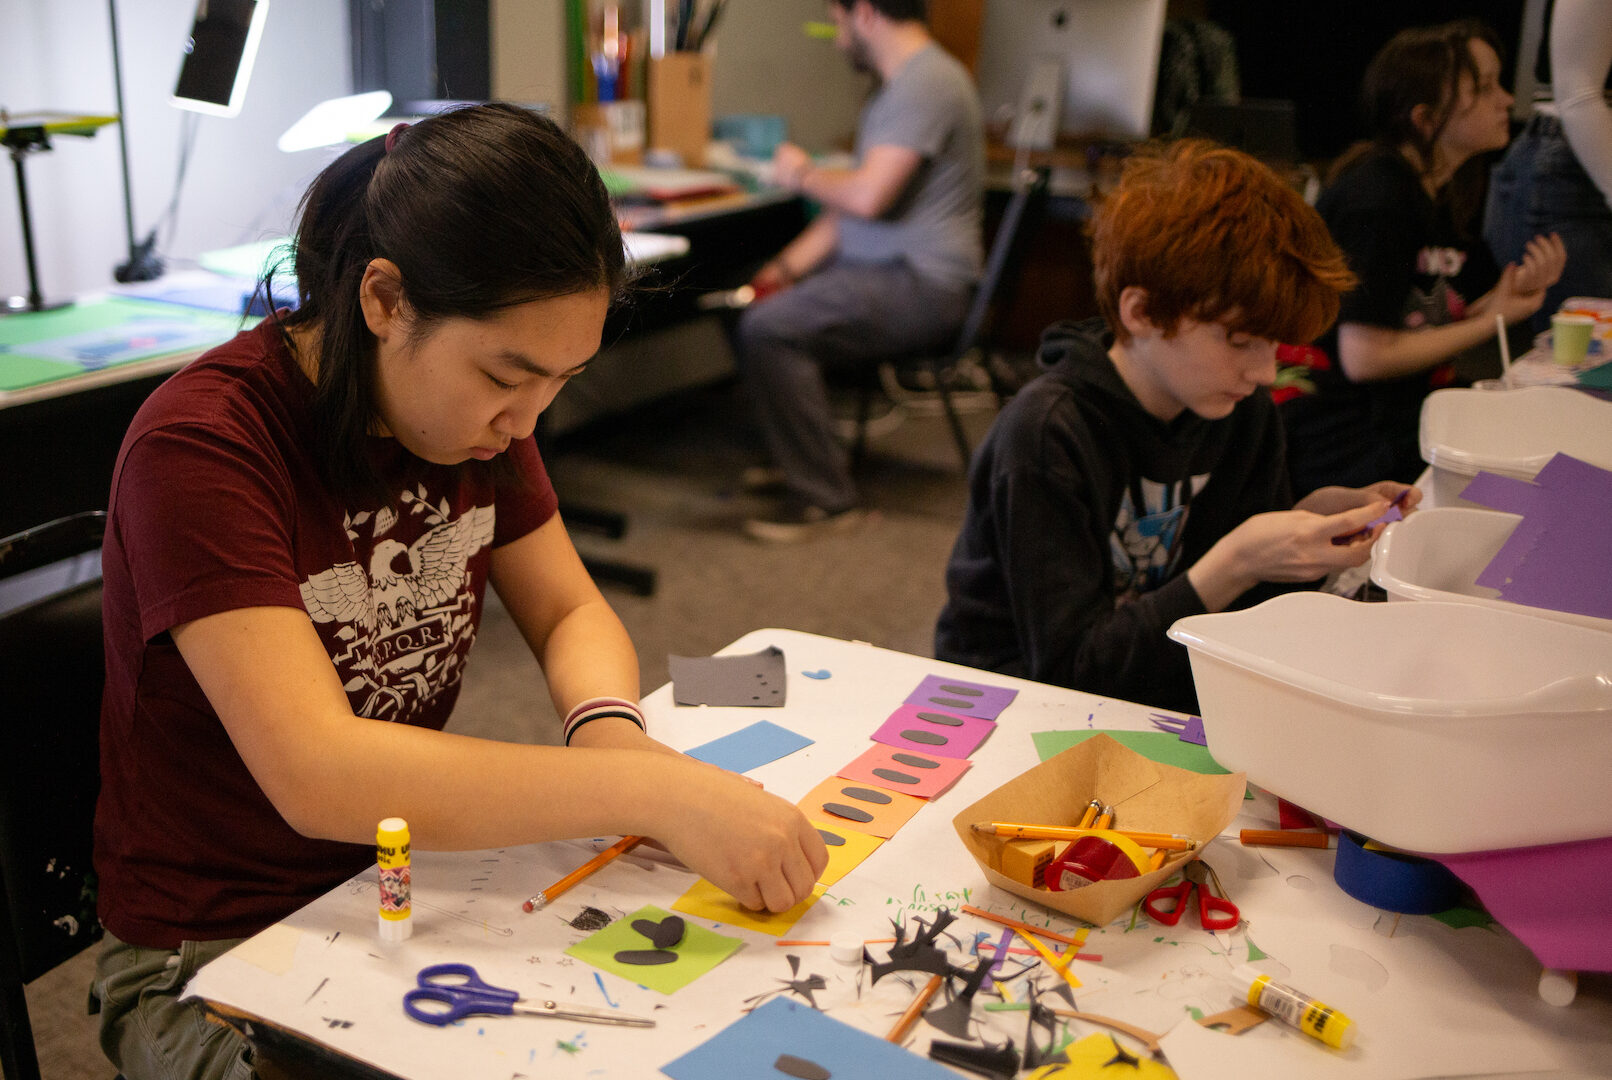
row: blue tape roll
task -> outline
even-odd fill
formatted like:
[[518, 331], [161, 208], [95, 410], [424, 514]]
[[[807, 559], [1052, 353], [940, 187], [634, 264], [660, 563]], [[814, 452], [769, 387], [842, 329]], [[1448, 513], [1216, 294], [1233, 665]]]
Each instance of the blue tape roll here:
[[1460, 902], [1464, 890], [1458, 877], [1443, 864], [1434, 860], [1403, 853], [1364, 849], [1366, 838], [1345, 830], [1340, 832], [1334, 867], [1335, 881], [1346, 893], [1364, 903], [1383, 910], [1406, 914], [1429, 914], [1447, 910]]

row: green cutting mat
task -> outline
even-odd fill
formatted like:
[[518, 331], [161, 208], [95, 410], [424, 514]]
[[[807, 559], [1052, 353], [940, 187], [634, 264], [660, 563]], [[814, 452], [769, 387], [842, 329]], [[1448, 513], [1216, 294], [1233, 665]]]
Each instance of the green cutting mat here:
[[0, 391], [14, 391], [126, 364], [184, 352], [200, 352], [229, 339], [242, 328], [258, 320], [170, 304], [127, 298], [107, 298], [83, 302], [51, 311], [16, 314], [0, 319]]

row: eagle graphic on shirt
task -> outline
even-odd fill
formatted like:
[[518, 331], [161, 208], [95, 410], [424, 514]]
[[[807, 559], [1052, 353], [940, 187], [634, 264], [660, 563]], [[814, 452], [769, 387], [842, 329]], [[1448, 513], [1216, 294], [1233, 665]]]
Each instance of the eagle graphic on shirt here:
[[1177, 563], [1191, 499], [1208, 483], [1210, 473], [1171, 483], [1139, 479], [1123, 497], [1110, 534], [1110, 553], [1115, 573], [1115, 593], [1118, 601], [1123, 602], [1159, 587], [1173, 575]]
[[[337, 645], [331, 655], [358, 715], [379, 719], [406, 720], [444, 689], [456, 685], [475, 633], [477, 596], [467, 587], [469, 559], [493, 542], [495, 509], [475, 506], [451, 521], [431, 512], [427, 530], [409, 544], [378, 534], [364, 559], [357, 534], [349, 527], [358, 561], [344, 562], [313, 574], [300, 585], [305, 607], [327, 643]], [[372, 533], [383, 534], [396, 523], [396, 515], [376, 515]]]

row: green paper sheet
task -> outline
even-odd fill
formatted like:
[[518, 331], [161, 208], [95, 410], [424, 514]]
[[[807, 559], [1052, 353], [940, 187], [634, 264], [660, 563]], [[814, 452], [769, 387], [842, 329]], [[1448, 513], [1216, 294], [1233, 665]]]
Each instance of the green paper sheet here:
[[626, 950], [647, 950], [653, 947], [648, 939], [633, 928], [633, 921], [643, 919], [658, 922], [672, 915], [668, 912], [650, 904], [613, 923], [566, 950], [567, 954], [593, 966], [662, 993], [670, 995], [711, 970], [744, 944], [743, 940], [722, 935], [688, 922], [682, 941], [671, 950], [678, 954], [678, 961], [650, 966], [619, 963], [614, 959], [615, 953]]
[[1120, 730], [1087, 730], [1060, 730], [1037, 732], [1032, 735], [1039, 758], [1044, 761], [1099, 734], [1106, 734], [1131, 750], [1153, 761], [1208, 775], [1225, 774], [1231, 772], [1215, 762], [1205, 747], [1181, 741], [1177, 735], [1169, 732], [1143, 732]]

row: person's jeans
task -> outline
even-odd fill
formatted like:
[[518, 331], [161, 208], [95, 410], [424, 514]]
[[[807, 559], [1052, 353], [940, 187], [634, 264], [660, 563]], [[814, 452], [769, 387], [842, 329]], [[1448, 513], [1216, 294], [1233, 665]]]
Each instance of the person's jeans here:
[[1485, 214], [1484, 237], [1499, 264], [1520, 261], [1527, 241], [1536, 235], [1558, 232], [1567, 250], [1567, 263], [1561, 280], [1549, 290], [1532, 324], [1536, 332], [1548, 329], [1551, 316], [1569, 296], [1612, 297], [1612, 208], [1576, 159], [1557, 118], [1536, 113], [1493, 171]]
[[241, 942], [237, 939], [183, 943], [178, 950], [144, 948], [123, 943], [108, 933], [104, 938], [91, 992], [100, 1002], [99, 1040], [106, 1056], [128, 1080], [253, 1080], [248, 1043], [233, 1029], [207, 1019], [197, 1003], [179, 1001], [187, 983], [200, 968]]
[[955, 343], [972, 293], [972, 288], [940, 284], [921, 277], [903, 262], [873, 264], [833, 261], [790, 288], [753, 304], [741, 316], [734, 336], [742, 378], [774, 464], [783, 471], [790, 495], [806, 504], [834, 513], [855, 505], [858, 495], [849, 470], [848, 454], [838, 440], [823, 367], [865, 367], [886, 359], [945, 352]]

